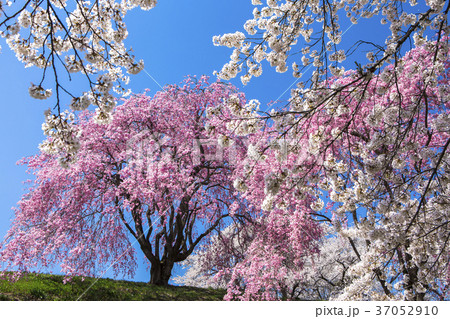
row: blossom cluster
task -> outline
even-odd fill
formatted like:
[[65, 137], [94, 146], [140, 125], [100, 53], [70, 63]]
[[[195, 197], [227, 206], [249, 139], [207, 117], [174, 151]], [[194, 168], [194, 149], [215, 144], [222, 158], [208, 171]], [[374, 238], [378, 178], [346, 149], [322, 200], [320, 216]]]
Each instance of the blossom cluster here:
[[[124, 41], [129, 34], [123, 19], [128, 11], [138, 6], [147, 11], [156, 5], [157, 0], [138, 0], [116, 1], [105, 0], [89, 1], [77, 1], [75, 5], [65, 0], [51, 0], [43, 2], [29, 1], [24, 5], [15, 1], [1, 1], [0, 3], [1, 12], [0, 17], [1, 36], [5, 38], [8, 45], [15, 53], [18, 60], [24, 63], [26, 67], [34, 66], [42, 69], [42, 78], [38, 84], [31, 84], [29, 91], [30, 96], [37, 99], [48, 99], [52, 94], [52, 89], [45, 87], [44, 81], [52, 72], [55, 82], [56, 104], [59, 117], [61, 107], [60, 96], [63, 91], [72, 98], [69, 106], [74, 111], [84, 110], [92, 104], [97, 107], [99, 121], [107, 123], [111, 118], [111, 113], [116, 103], [112, 91], [121, 94], [130, 94], [125, 87], [130, 78], [122, 72], [126, 70], [128, 74], [138, 74], [144, 67], [143, 60], [137, 61], [131, 52], [125, 46]], [[89, 91], [78, 96], [63, 85], [61, 69], [71, 74], [78, 73], [85, 77]], [[59, 138], [64, 139], [67, 134], [63, 133]]]
[[45, 121], [42, 125], [43, 133], [48, 137], [39, 145], [39, 149], [43, 152], [53, 155], [58, 155], [58, 163], [64, 168], [68, 168], [69, 164], [75, 162], [77, 153], [80, 147], [79, 138], [83, 131], [77, 129], [73, 123], [75, 115], [67, 111], [62, 112], [59, 117], [51, 113], [49, 109], [45, 113]]
[[[395, 0], [391, 1], [381, 0], [371, 1], [367, 0], [307, 1], [275, 1], [269, 0], [264, 3], [260, 1], [253, 1], [253, 18], [245, 22], [244, 28], [247, 35], [239, 31], [212, 37], [215, 46], [226, 46], [233, 49], [229, 62], [224, 65], [218, 76], [223, 79], [232, 79], [242, 72], [241, 80], [243, 84], [247, 84], [251, 78], [260, 76], [262, 72], [262, 61], [266, 61], [280, 73], [286, 72], [289, 68], [288, 56], [295, 56], [297, 60], [292, 63], [293, 76], [298, 78], [302, 76], [301, 69], [315, 67], [311, 81], [313, 85], [317, 85], [330, 73], [336, 76], [342, 75], [345, 69], [341, 64], [346, 58], [345, 50], [351, 49], [342, 47], [341, 41], [345, 33], [342, 26], [348, 22], [356, 25], [360, 19], [379, 19], [380, 23], [388, 28], [390, 34], [383, 43], [378, 43], [367, 54], [369, 61], [365, 68], [381, 67], [383, 63], [394, 56], [410, 36], [418, 47], [427, 41], [427, 31], [438, 30], [448, 34], [448, 28], [446, 22], [446, 0], [427, 0], [424, 6], [418, 10], [416, 0]], [[345, 22], [339, 20], [343, 17]]]

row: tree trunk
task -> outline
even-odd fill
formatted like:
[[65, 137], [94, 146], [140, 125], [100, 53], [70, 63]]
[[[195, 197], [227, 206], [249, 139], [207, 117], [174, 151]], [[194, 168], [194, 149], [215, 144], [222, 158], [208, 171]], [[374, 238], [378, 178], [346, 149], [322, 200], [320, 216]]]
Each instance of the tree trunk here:
[[168, 286], [168, 284], [174, 264], [173, 262], [166, 262], [162, 261], [157, 263], [152, 263], [150, 273], [150, 284], [152, 284], [160, 286]]

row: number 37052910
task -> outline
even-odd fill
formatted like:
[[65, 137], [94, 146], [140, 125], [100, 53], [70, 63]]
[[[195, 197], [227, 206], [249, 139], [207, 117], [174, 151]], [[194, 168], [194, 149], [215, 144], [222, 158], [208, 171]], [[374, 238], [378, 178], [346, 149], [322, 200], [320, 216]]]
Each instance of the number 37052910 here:
[[376, 306], [376, 315], [387, 315], [414, 316], [429, 315], [436, 316], [438, 313], [438, 306], [385, 306]]

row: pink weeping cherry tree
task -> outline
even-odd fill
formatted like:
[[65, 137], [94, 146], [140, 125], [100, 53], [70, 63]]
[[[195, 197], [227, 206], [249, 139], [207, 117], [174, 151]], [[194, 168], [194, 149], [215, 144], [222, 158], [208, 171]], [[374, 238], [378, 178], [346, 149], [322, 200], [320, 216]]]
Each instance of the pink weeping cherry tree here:
[[[20, 272], [60, 265], [62, 272], [69, 276], [93, 276], [112, 265], [115, 274], [133, 275], [137, 264], [132, 243], [136, 242], [150, 264], [150, 284], [167, 285], [175, 263], [185, 260], [202, 240], [232, 222], [251, 218], [252, 212], [236, 194], [231, 179], [233, 167], [227, 161], [227, 157], [217, 155], [221, 148], [217, 143], [225, 128], [218, 126], [205, 130], [206, 112], [216, 107], [233, 94], [244, 101], [244, 94], [238, 94], [234, 87], [218, 82], [209, 85], [205, 76], [199, 79], [189, 78], [180, 86], [172, 85], [150, 97], [143, 94], [131, 97], [115, 109], [112, 121], [108, 124], [99, 124], [93, 112], [86, 111], [80, 115], [76, 125], [79, 132], [78, 160], [69, 166], [64, 160], [64, 155], [40, 153], [20, 161], [35, 175], [29, 189], [15, 208], [15, 218], [1, 248], [0, 260], [7, 269], [14, 269]], [[51, 144], [55, 142], [50, 136], [43, 144]]]

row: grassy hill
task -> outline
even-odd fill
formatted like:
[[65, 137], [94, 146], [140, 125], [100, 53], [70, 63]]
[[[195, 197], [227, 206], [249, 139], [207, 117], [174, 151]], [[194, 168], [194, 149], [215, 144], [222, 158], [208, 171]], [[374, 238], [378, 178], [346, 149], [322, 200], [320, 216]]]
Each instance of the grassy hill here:
[[146, 300], [173, 301], [213, 301], [222, 300], [226, 290], [204, 289], [192, 287], [180, 287], [176, 286], [160, 287], [141, 282], [135, 282], [120, 280], [104, 279], [100, 279], [88, 290], [87, 290], [96, 279], [94, 278], [85, 278], [84, 282], [80, 278], [76, 277], [69, 283], [63, 284], [64, 276], [44, 274], [28, 274], [16, 282], [12, 283], [8, 281], [0, 279], [0, 300], [6, 301], [13, 300], [76, 300], [85, 292], [80, 300], [101, 301], [105, 300], [116, 301], [142, 301]]

